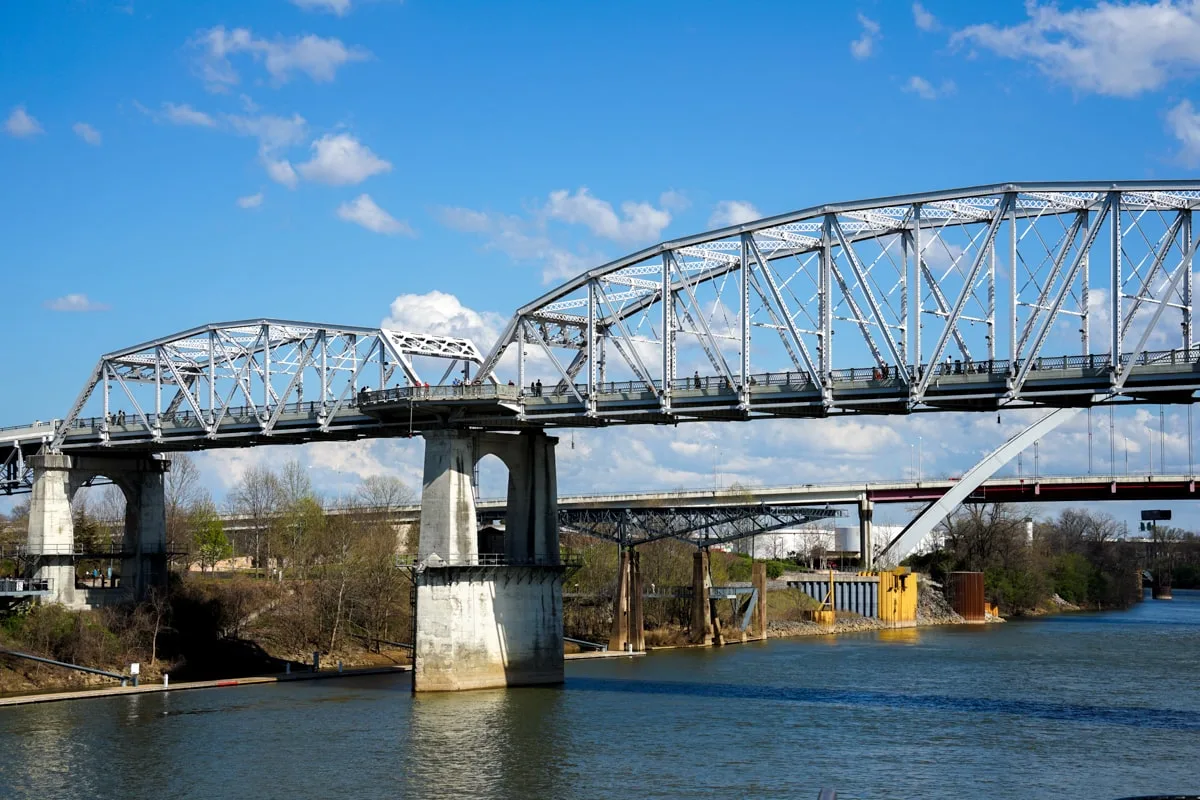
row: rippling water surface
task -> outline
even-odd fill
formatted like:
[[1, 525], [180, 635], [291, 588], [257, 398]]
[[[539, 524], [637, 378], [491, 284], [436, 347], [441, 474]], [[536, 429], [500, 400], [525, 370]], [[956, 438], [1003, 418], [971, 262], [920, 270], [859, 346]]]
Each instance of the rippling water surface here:
[[411, 697], [408, 677], [374, 677], [161, 694], [0, 709], [0, 797], [273, 798], [334, 797], [522, 798], [679, 797], [814, 797], [824, 785], [856, 798], [1109, 798], [1155, 792], [1200, 792], [1200, 594], [1178, 591], [1173, 602], [1147, 602], [1128, 612], [1073, 615], [993, 626], [907, 630], [658, 653], [643, 659], [568, 663], [566, 687]]

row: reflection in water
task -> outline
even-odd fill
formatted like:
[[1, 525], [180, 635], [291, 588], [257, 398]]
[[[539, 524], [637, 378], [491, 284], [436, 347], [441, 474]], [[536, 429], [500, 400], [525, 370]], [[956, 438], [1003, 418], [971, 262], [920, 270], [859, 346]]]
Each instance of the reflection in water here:
[[920, 642], [920, 633], [918, 628], [912, 627], [899, 627], [897, 628], [888, 628], [879, 630], [877, 639], [884, 642], [910, 644], [916, 644]]
[[500, 798], [569, 796], [569, 789], [561, 785], [558, 767], [562, 726], [569, 724], [562, 713], [560, 688], [508, 690], [485, 690], [457, 693], [419, 694], [412, 698], [409, 720], [409, 750], [404, 783], [407, 796]]

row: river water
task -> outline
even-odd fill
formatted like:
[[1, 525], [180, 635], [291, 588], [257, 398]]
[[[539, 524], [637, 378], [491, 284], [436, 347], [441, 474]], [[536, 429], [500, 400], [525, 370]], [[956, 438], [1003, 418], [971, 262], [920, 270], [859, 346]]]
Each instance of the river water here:
[[1070, 615], [997, 625], [930, 628], [787, 640], [703, 650], [665, 651], [644, 658], [568, 663], [566, 687], [412, 697], [408, 676], [367, 677], [78, 701], [0, 709], [0, 797], [265, 798], [386, 798], [815, 797], [821, 787], [837, 788], [843, 798], [1109, 798], [1157, 792], [1200, 792], [1200, 594], [1179, 591], [1174, 602], [1146, 602], [1127, 612]]

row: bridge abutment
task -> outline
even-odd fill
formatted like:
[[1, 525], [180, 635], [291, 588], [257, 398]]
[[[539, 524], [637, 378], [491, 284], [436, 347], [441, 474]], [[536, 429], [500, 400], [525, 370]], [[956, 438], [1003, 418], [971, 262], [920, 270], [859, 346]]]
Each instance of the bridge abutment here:
[[[441, 431], [427, 434], [418, 566], [414, 576], [416, 592], [413, 692], [450, 691], [508, 686], [562, 683], [563, 675], [562, 586], [563, 569], [559, 555], [554, 447], [558, 440], [539, 432], [515, 434]], [[489, 453], [498, 456], [509, 468], [508, 505], [503, 556], [480, 555], [471, 475], [478, 460]]]
[[[153, 586], [165, 585], [167, 578], [164, 473], [170, 462], [154, 459], [112, 459], [96, 457], [74, 457], [59, 453], [45, 453], [30, 458], [33, 474], [26, 553], [29, 577], [50, 582], [48, 601], [79, 608], [126, 600], [141, 600]], [[87, 552], [75, 539], [72, 499], [89, 480], [101, 475], [107, 477], [121, 490], [126, 500], [124, 533], [119, 548], [115, 542], [100, 545], [103, 552]], [[120, 560], [121, 589], [76, 589], [76, 561], [88, 557], [98, 558], [102, 555]]]

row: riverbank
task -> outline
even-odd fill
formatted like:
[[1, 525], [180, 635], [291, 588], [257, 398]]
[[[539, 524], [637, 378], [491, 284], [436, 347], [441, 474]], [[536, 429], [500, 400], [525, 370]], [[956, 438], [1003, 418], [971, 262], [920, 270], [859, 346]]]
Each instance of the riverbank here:
[[[265, 676], [253, 676], [215, 680], [144, 684], [139, 686], [110, 686], [81, 690], [38, 692], [0, 697], [0, 707], [140, 694], [185, 691], [201, 689], [226, 688], [288, 682], [354, 677], [411, 672], [413, 667], [409, 665], [383, 666], [313, 672], [299, 672]], [[642, 657], [645, 653], [637, 652], [593, 651], [563, 655], [565, 661]]]

